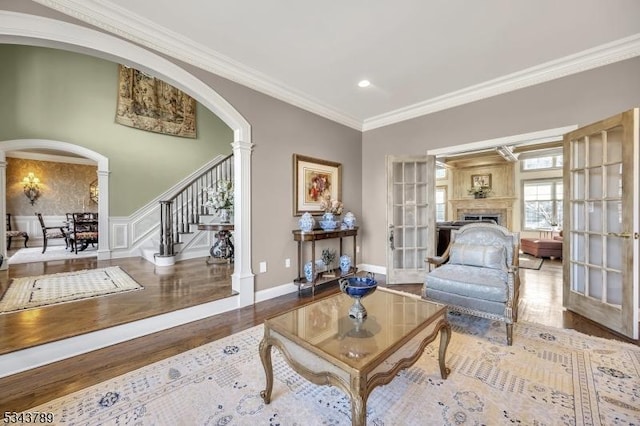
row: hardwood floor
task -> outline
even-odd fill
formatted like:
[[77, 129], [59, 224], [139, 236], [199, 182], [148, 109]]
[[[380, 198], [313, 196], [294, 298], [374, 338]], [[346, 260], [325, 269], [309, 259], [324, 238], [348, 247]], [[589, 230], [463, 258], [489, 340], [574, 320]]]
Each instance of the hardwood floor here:
[[231, 280], [232, 266], [227, 264], [215, 265], [206, 265], [203, 259], [188, 260], [171, 267], [160, 268], [141, 258], [116, 259], [107, 261], [99, 261], [95, 258], [80, 258], [66, 261], [52, 261], [12, 265], [8, 271], [0, 271], [0, 294], [3, 294], [12, 278], [56, 273], [113, 266], [119, 266], [145, 288], [141, 291], [129, 292], [50, 306], [45, 308], [0, 315], [0, 329], [4, 331], [0, 337], [0, 355], [9, 352], [126, 323], [227, 297], [232, 295]]
[[[294, 293], [112, 346], [0, 379], [0, 412], [25, 410], [53, 399], [237, 332], [261, 323], [269, 316], [333, 294], [338, 291], [335, 286], [317, 291], [314, 299], [310, 296], [300, 298]], [[2, 348], [6, 353], [5, 344], [17, 348], [20, 344], [31, 345], [53, 338], [54, 331], [59, 329], [66, 336], [92, 327], [105, 326], [108, 322], [123, 323], [145, 316], [147, 312], [159, 312], [165, 309], [172, 309], [230, 294], [230, 267], [218, 265], [208, 266], [202, 258], [179, 263], [170, 274], [160, 275], [153, 265], [141, 259], [126, 259], [103, 262], [91, 261], [83, 262], [78, 260], [47, 265], [37, 264], [22, 267], [12, 266], [10, 276], [31, 275], [119, 264], [150, 292], [151, 297], [137, 297], [139, 292], [128, 293], [127, 297], [109, 296], [98, 302], [79, 302], [54, 307], [35, 310], [54, 324], [43, 321], [29, 321], [18, 314], [0, 315], [0, 326], [3, 331]], [[617, 340], [629, 341], [583, 318], [562, 309], [562, 266], [559, 260], [545, 260], [540, 271], [521, 269], [521, 298], [519, 310], [519, 321], [535, 322], [555, 327], [572, 328], [584, 333]], [[389, 286], [396, 289], [419, 294], [421, 289], [421, 283]], [[0, 288], [5, 289], [9, 278], [0, 272]], [[376, 275], [379, 285], [385, 286], [384, 276]], [[104, 309], [98, 309], [105, 302]]]

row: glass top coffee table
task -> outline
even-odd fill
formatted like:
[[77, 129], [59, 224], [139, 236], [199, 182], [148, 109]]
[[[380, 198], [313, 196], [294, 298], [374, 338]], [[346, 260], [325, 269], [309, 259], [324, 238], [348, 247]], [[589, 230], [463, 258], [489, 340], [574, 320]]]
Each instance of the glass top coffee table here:
[[356, 320], [347, 316], [354, 299], [341, 293], [311, 303], [266, 320], [264, 324], [264, 336], [259, 349], [266, 376], [266, 388], [260, 394], [266, 404], [270, 403], [273, 384], [273, 371], [271, 359], [271, 347], [277, 347], [285, 360], [298, 374], [315, 384], [337, 386], [351, 398], [352, 425], [366, 425], [366, 400], [375, 387], [391, 382], [399, 371], [412, 365], [420, 358], [426, 346], [440, 334], [439, 365], [441, 377], [446, 379], [450, 371], [445, 364], [445, 356], [451, 333], [446, 317], [446, 306], [424, 300], [416, 296], [379, 287], [375, 292], [361, 300], [369, 315], [363, 320]]

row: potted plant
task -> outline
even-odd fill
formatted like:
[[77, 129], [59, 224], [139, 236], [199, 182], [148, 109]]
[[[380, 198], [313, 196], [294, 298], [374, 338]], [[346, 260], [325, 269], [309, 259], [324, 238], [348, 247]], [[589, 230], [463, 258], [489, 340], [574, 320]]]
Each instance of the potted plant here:
[[469, 189], [467, 193], [474, 195], [474, 198], [486, 198], [489, 193], [491, 192], [491, 188], [487, 185], [475, 185]]
[[204, 205], [205, 207], [214, 209], [215, 213], [219, 215], [220, 221], [227, 224], [230, 220], [230, 216], [233, 212], [234, 203], [233, 182], [229, 180], [220, 180], [216, 182], [215, 188], [206, 188], [207, 197]]

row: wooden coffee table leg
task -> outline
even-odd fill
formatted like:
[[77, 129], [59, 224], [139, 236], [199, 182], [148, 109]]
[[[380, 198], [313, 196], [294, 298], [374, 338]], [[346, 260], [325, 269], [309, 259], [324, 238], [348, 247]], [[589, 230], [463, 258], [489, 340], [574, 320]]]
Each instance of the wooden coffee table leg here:
[[260, 394], [266, 404], [269, 404], [270, 402], [273, 386], [273, 370], [272, 365], [271, 352], [272, 344], [267, 341], [268, 338], [266, 337], [260, 342], [259, 349], [261, 360], [265, 371], [266, 381], [266, 385], [265, 389]]
[[442, 379], [446, 379], [450, 373], [450, 369], [446, 367], [445, 361], [447, 348], [450, 341], [451, 333], [451, 328], [448, 322], [446, 320], [440, 328], [440, 334], [439, 357], [439, 363], [441, 375]]

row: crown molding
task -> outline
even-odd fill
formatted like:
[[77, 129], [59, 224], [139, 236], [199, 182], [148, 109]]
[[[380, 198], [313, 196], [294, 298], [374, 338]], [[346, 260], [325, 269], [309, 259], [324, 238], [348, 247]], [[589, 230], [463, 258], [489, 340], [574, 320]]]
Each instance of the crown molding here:
[[640, 55], [640, 33], [620, 39], [555, 60], [551, 61], [453, 92], [364, 120], [363, 131], [374, 129], [461, 105], [517, 90], [553, 80], [635, 57]]
[[640, 33], [539, 65], [382, 114], [361, 121], [351, 116], [217, 52], [196, 43], [180, 34], [162, 28], [143, 17], [131, 13], [107, 0], [32, 0], [38, 3], [123, 38], [203, 69], [270, 96], [357, 130], [366, 131], [375, 129], [447, 109], [531, 86], [635, 57], [640, 55]]
[[195, 66], [270, 96], [347, 126], [362, 131], [361, 121], [335, 109], [264, 74], [187, 38], [180, 34], [168, 30], [140, 16], [132, 13], [108, 1], [102, 0], [33, 0], [36, 2], [120, 37]]
[[34, 152], [20, 151], [10, 151], [6, 153], [6, 157], [30, 160], [74, 164], [96, 166], [97, 162], [93, 160], [86, 158], [50, 154]]

